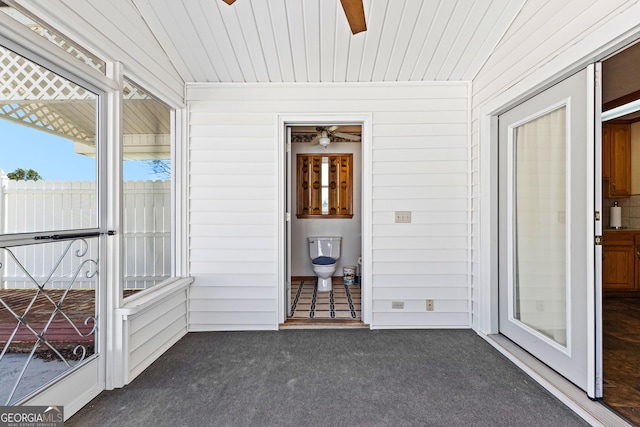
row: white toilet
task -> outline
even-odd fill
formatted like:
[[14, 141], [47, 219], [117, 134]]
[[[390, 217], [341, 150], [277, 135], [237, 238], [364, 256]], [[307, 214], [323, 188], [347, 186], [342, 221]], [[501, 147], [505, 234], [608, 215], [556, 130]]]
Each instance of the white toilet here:
[[341, 236], [328, 237], [320, 236], [308, 236], [309, 250], [309, 255], [312, 261], [314, 272], [318, 278], [318, 291], [332, 291], [332, 276], [336, 269], [337, 261], [340, 257], [341, 253]]

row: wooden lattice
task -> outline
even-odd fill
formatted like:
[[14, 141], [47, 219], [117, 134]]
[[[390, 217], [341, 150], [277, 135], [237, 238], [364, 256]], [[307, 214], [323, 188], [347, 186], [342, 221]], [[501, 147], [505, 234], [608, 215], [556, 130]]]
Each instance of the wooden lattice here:
[[93, 141], [95, 137], [95, 105], [96, 95], [75, 84], [5, 48], [0, 47], [0, 116], [7, 119], [61, 135], [76, 141]]
[[35, 21], [30, 17], [26, 15], [19, 10], [8, 5], [4, 5], [0, 1], [0, 11], [39, 35], [79, 60], [82, 62], [104, 74], [106, 70], [106, 63], [94, 55], [68, 40], [40, 23]]
[[106, 65], [105, 62], [94, 56], [80, 49], [59, 35], [40, 25], [31, 25], [30, 28], [37, 33], [84, 63], [104, 74], [106, 69]]
[[10, 104], [0, 105], [0, 117], [16, 122], [40, 129], [47, 132], [57, 134], [61, 134], [65, 137], [78, 142], [93, 142], [95, 139], [95, 131], [92, 129], [83, 129], [76, 125], [74, 121], [64, 116], [44, 103], [14, 104]]
[[94, 94], [75, 84], [5, 48], [0, 46], [0, 101], [47, 100], [67, 100], [96, 98]]
[[[0, 46], [0, 117], [55, 134], [61, 134], [67, 138], [78, 142], [93, 143], [95, 139], [95, 127], [96, 95], [80, 86], [15, 53], [10, 50]], [[84, 51], [57, 34], [21, 15], [19, 21], [52, 43], [86, 64], [104, 73], [105, 62]], [[123, 99], [128, 100], [154, 100], [135, 85], [125, 81], [123, 87]]]
[[149, 100], [153, 98], [148, 95], [141, 89], [125, 80], [123, 86], [123, 99], [128, 100]]

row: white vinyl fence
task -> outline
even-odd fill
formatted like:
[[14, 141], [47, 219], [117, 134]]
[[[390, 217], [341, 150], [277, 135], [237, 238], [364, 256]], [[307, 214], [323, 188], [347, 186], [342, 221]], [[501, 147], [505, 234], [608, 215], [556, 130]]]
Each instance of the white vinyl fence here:
[[[171, 276], [171, 204], [170, 181], [128, 181], [124, 183], [123, 245], [124, 289], [145, 289]], [[0, 235], [29, 231], [43, 231], [95, 227], [96, 192], [94, 181], [12, 181], [0, 175]], [[58, 268], [53, 269], [67, 246], [67, 242], [44, 243], [12, 248], [12, 252], [33, 278], [40, 284], [53, 272], [47, 287], [66, 288], [73, 281], [72, 289], [91, 288], [96, 281], [80, 276], [74, 280], [70, 276], [76, 261], [75, 251], [87, 249], [91, 258], [96, 259], [98, 247], [97, 239], [86, 239], [87, 248], [82, 242], [75, 242], [70, 250], [63, 258]], [[8, 289], [33, 288], [33, 283], [6, 251], [0, 251], [0, 288]]]

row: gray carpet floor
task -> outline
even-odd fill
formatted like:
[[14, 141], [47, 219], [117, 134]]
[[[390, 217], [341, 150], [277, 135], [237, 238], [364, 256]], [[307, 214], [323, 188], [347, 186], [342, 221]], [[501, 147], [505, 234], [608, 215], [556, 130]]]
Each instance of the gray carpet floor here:
[[217, 332], [188, 334], [130, 384], [123, 388], [102, 393], [66, 422], [66, 426], [534, 426], [585, 426], [585, 422], [473, 332], [469, 330], [286, 330], [274, 332]]

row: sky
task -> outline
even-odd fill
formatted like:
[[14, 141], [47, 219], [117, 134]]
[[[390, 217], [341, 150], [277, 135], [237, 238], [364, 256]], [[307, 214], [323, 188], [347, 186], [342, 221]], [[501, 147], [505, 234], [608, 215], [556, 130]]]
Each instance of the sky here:
[[[0, 167], [5, 173], [14, 172], [18, 167], [26, 170], [32, 169], [38, 172], [44, 180], [95, 180], [96, 174], [96, 159], [74, 153], [74, 145], [73, 141], [45, 132], [40, 131], [0, 118]], [[124, 161], [124, 180], [152, 180], [165, 179], [161, 176], [154, 174], [147, 162], [141, 161]]]

